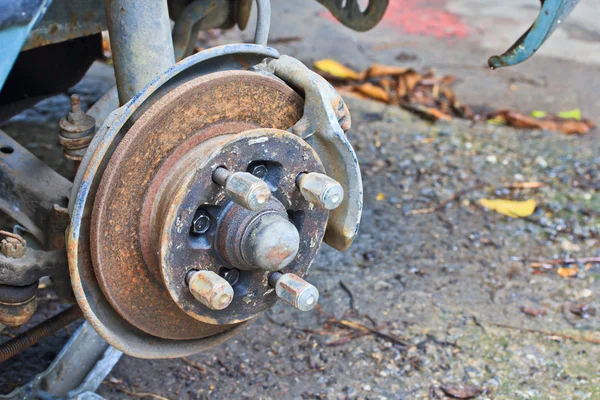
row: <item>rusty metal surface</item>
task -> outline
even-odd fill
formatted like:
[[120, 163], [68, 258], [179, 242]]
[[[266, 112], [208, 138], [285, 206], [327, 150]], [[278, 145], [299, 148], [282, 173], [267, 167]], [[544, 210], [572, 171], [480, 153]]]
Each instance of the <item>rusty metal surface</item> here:
[[27, 50], [38, 47], [61, 42], [83, 36], [92, 35], [106, 29], [106, 18], [104, 10], [104, 5], [102, 0], [53, 0], [44, 16], [30, 33], [22, 49]]
[[24, 226], [41, 244], [46, 244], [46, 238], [45, 231], [49, 224], [50, 215], [55, 204], [66, 207], [72, 183], [57, 173], [6, 134], [0, 130], [0, 209]]
[[329, 221], [325, 237], [325, 242], [340, 251], [346, 250], [357, 236], [363, 205], [363, 193], [361, 173], [356, 155], [344, 132], [350, 129], [351, 122], [348, 110], [342, 98], [326, 80], [309, 69], [299, 61], [291, 57], [282, 56], [278, 59], [270, 61], [266, 68], [291, 86], [304, 93], [305, 99], [305, 108], [303, 118], [290, 130], [302, 137], [314, 148], [326, 167], [327, 175], [334, 179], [342, 185], [344, 190], [344, 199], [340, 206], [330, 212]]
[[[232, 136], [222, 143], [214, 144], [210, 157], [200, 158], [195, 151], [189, 154], [186, 174], [176, 169], [168, 179], [172, 183], [163, 195], [166, 201], [161, 203], [156, 212], [164, 221], [160, 238], [160, 260], [162, 274], [173, 300], [192, 317], [210, 324], [232, 324], [251, 319], [275, 304], [277, 297], [268, 283], [268, 271], [248, 264], [244, 267], [243, 244], [252, 221], [265, 215], [290, 213], [300, 236], [298, 255], [281, 271], [305, 275], [321, 244], [327, 219], [327, 212], [313, 207], [303, 199], [295, 184], [295, 177], [306, 168], [322, 172], [323, 168], [315, 152], [301, 139], [293, 134], [273, 129], [259, 129]], [[271, 180], [267, 181], [273, 192], [273, 204], [260, 212], [252, 212], [229, 201], [221, 188], [206, 179], [214, 165], [222, 165], [234, 171], [246, 170], [255, 159], [280, 167], [272, 169]], [[207, 310], [190, 295], [184, 284], [185, 273], [190, 269], [208, 270], [218, 273], [224, 268], [241, 268], [239, 279], [234, 286], [235, 296], [229, 307], [221, 311]], [[215, 217], [219, 222], [219, 226], [202, 240], [190, 239], [189, 227], [195, 211], [201, 204], [215, 207]], [[282, 120], [284, 126], [299, 117], [301, 108], [300, 98], [297, 102], [295, 112], [283, 114], [288, 120]], [[175, 180], [178, 175], [185, 178]]]
[[180, 341], [166, 340], [145, 333], [123, 319], [112, 307], [101, 291], [93, 270], [89, 249], [89, 225], [93, 202], [100, 178], [112, 153], [126, 131], [124, 127], [128, 121], [140, 114], [171, 88], [181, 84], [199, 75], [220, 71], [250, 68], [266, 57], [279, 57], [278, 53], [272, 49], [261, 46], [244, 44], [222, 46], [198, 53], [185, 59], [157, 78], [127, 104], [111, 114], [95, 136], [77, 174], [69, 207], [72, 213], [72, 223], [67, 234], [67, 247], [73, 287], [77, 301], [89, 322], [100, 335], [111, 344], [130, 355], [142, 358], [165, 358], [178, 357], [195, 353], [213, 347], [246, 328], [249, 322], [241, 324], [223, 333], [205, 339]]
[[6, 257], [0, 254], [0, 282], [9, 285], [22, 286], [31, 284], [38, 281], [42, 277], [46, 276], [61, 277], [66, 277], [68, 274], [67, 255], [64, 249], [49, 251], [42, 251], [29, 248], [23, 257], [16, 259]]
[[[159, 263], [150, 258], [145, 260], [142, 250], [144, 241], [152, 243], [148, 238], [150, 231], [157, 228], [148, 223], [149, 229], [143, 229], [144, 219], [150, 217], [151, 207], [143, 207], [144, 203], [153, 205], [153, 198], [144, 200], [155, 175], [160, 176], [158, 183], [162, 185], [165, 181], [160, 172], [162, 164], [170, 173], [174, 160], [167, 157], [172, 153], [178, 158], [200, 143], [218, 135], [239, 133], [239, 131], [223, 130], [222, 123], [243, 124], [244, 128], [266, 126], [286, 129], [299, 119], [302, 108], [299, 96], [281, 82], [258, 74], [240, 71], [211, 74], [191, 81], [171, 91], [148, 110], [131, 128], [111, 158], [99, 187], [92, 217], [91, 245], [95, 272], [104, 293], [114, 308], [126, 319], [141, 329], [156, 336], [174, 339], [188, 339], [210, 336], [228, 327], [203, 324], [185, 314], [171, 298], [161, 281], [156, 278], [161, 276]], [[183, 284], [186, 270], [180, 279]], [[212, 184], [209, 172], [207, 181]]]
[[388, 6], [389, 0], [369, 0], [367, 7], [361, 11], [360, 0], [346, 0], [345, 2], [340, 0], [316, 0], [329, 9], [333, 16], [346, 26], [356, 31], [362, 32], [367, 31], [376, 26], [378, 22], [382, 19]]
[[38, 281], [32, 284], [25, 286], [16, 286], [0, 285], [0, 324], [15, 328], [20, 326], [29, 321], [35, 312], [36, 308], [36, 297], [38, 289]]
[[120, 103], [124, 104], [137, 94], [149, 83], [172, 66], [175, 62], [170, 22], [166, 0], [161, 1], [151, 0], [105, 0], [104, 3], [108, 25], [114, 67]]
[[175, 54], [175, 60], [179, 61], [187, 55], [191, 54], [195, 45], [196, 37], [193, 35], [194, 31], [197, 35], [197, 30], [194, 29], [197, 24], [214, 10], [223, 6], [227, 2], [224, 0], [194, 0], [183, 9], [176, 18], [172, 33], [173, 42], [173, 46]]

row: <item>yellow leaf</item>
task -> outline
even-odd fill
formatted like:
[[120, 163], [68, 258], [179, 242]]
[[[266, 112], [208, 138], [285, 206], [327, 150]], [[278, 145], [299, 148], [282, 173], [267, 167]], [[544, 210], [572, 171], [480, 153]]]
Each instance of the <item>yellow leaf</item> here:
[[489, 119], [486, 121], [488, 124], [497, 125], [506, 125], [507, 121], [506, 120], [503, 116], [499, 115], [494, 118]]
[[315, 62], [314, 65], [316, 68], [335, 77], [343, 79], [348, 79], [359, 80], [359, 74], [355, 71], [347, 67], [332, 59], [324, 59]]
[[376, 200], [379, 201], [383, 201], [385, 199], [385, 195], [384, 193], [380, 193], [376, 196]]
[[578, 265], [574, 265], [570, 267], [562, 267], [558, 268], [557, 272], [560, 276], [564, 278], [576, 276], [579, 270]]
[[538, 110], [535, 110], [531, 112], [531, 116], [535, 118], [543, 118], [547, 116], [547, 112]]
[[580, 109], [576, 109], [568, 111], [557, 112], [558, 117], [565, 119], [574, 119], [580, 121], [582, 118]]
[[530, 199], [525, 201], [517, 201], [498, 199], [481, 199], [477, 202], [482, 206], [489, 209], [510, 217], [517, 218], [530, 216], [535, 211], [536, 203], [534, 199]]

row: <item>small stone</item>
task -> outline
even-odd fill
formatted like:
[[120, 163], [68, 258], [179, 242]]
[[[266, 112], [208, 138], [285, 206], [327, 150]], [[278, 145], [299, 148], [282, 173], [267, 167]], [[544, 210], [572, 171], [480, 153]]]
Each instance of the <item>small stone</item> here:
[[496, 156], [494, 155], [489, 155], [491, 156], [487, 156], [486, 159], [487, 162], [493, 164], [497, 164], [498, 162], [498, 160]]
[[539, 156], [538, 155], [535, 159], [536, 164], [541, 167], [543, 168], [547, 168], [549, 164], [548, 163], [543, 157]]

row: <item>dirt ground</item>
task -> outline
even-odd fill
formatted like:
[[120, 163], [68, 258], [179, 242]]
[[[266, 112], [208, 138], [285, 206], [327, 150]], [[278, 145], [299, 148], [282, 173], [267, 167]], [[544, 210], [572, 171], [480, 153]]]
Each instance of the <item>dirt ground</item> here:
[[[354, 125], [349, 135], [361, 164], [365, 189], [364, 213], [359, 237], [347, 253], [339, 253], [324, 245], [307, 278], [321, 290], [320, 309], [303, 314], [281, 303], [264, 315], [242, 335], [207, 352], [183, 359], [148, 361], [124, 356], [99, 389], [99, 394], [110, 399], [135, 398], [127, 392], [148, 393], [145, 398], [192, 399], [442, 399], [450, 384], [467, 383], [481, 389], [479, 399], [600, 399], [600, 315], [593, 311], [599, 307], [600, 264], [582, 262], [572, 265], [573, 277], [561, 277], [558, 264], [532, 268], [532, 262], [573, 257], [600, 257], [600, 142], [598, 133], [578, 138], [552, 132], [528, 131], [460, 121], [431, 124], [397, 108], [348, 97]], [[0, 127], [66, 176], [72, 175], [56, 141], [56, 121], [68, 111], [68, 96], [62, 95], [46, 101]], [[0, 366], [0, 387], [4, 393], [43, 369], [68, 336], [63, 333]], [[535, 199], [538, 207], [530, 218], [512, 219], [484, 209], [476, 203], [480, 198]], [[112, 84], [109, 67], [96, 65], [83, 83], [73, 89], [89, 105]], [[61, 307], [49, 291], [40, 305], [51, 314]], [[539, 189], [508, 189], [506, 184], [533, 181], [545, 184]], [[318, 49], [295, 55], [308, 62], [324, 47], [313, 46]], [[426, 214], [414, 212], [440, 204], [446, 205]], [[476, 77], [463, 76], [471, 88], [477, 88]], [[577, 313], [577, 306], [588, 306], [588, 313]], [[465, 90], [475, 99], [474, 89]], [[528, 100], [533, 110], [536, 100]], [[588, 65], [573, 67], [588, 70]]]

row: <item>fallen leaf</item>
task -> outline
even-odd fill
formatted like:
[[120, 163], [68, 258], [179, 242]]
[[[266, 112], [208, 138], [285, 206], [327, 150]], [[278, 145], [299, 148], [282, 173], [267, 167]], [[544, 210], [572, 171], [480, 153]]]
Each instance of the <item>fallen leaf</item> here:
[[584, 134], [589, 132], [595, 125], [589, 120], [582, 120], [555, 118], [551, 119], [540, 119], [527, 115], [526, 115], [514, 110], [501, 110], [496, 112], [491, 119], [494, 120], [499, 117], [503, 118], [507, 124], [517, 128], [530, 129], [538, 129], [550, 131], [559, 131], [566, 134]]
[[366, 70], [361, 73], [366, 78], [373, 78], [386, 76], [390, 76], [390, 77], [402, 75], [412, 70], [410, 68], [385, 65], [381, 64], [373, 64]]
[[547, 112], [538, 110], [535, 110], [531, 112], [531, 116], [535, 118], [543, 118], [547, 116], [548, 115]]
[[576, 276], [579, 270], [579, 268], [577, 265], [573, 265], [569, 267], [562, 267], [558, 268], [557, 272], [562, 278], [572, 277]]
[[579, 121], [582, 119], [581, 113], [580, 109], [577, 108], [573, 110], [558, 112], [557, 115], [559, 118], [568, 119], [573, 119]]
[[593, 307], [588, 305], [582, 304], [570, 304], [569, 307], [569, 311], [574, 314], [582, 318], [586, 319], [590, 317], [592, 317], [596, 315], [596, 309]]
[[475, 385], [463, 383], [451, 383], [449, 384], [442, 384], [440, 387], [445, 394], [454, 398], [461, 399], [470, 399], [476, 397], [484, 390], [480, 387]]
[[521, 307], [521, 311], [526, 314], [535, 317], [545, 316], [547, 314], [546, 310], [529, 307]]
[[518, 218], [530, 216], [535, 211], [536, 203], [534, 199], [530, 199], [525, 201], [518, 201], [498, 199], [481, 199], [477, 202], [482, 206], [486, 208], [510, 217]]
[[440, 119], [445, 120], [452, 120], [452, 117], [450, 115], [442, 113], [442, 112], [432, 107], [426, 107], [419, 104], [410, 103], [408, 104], [403, 104], [402, 107], [418, 114], [423, 117], [432, 121], [436, 121]]
[[533, 181], [529, 182], [519, 182], [507, 183], [506, 182], [505, 187], [509, 189], [534, 189], [543, 187], [545, 185], [541, 182]]
[[367, 82], [360, 85], [355, 86], [354, 89], [360, 93], [369, 97], [373, 99], [378, 100], [384, 102], [389, 102], [390, 98], [388, 93], [384, 89], [380, 87]]
[[378, 193], [376, 197], [376, 201], [383, 201], [385, 198], [385, 194], [383, 193]]
[[332, 59], [322, 59], [324, 60], [315, 61], [314, 66], [321, 71], [331, 75], [336, 78], [358, 80], [360, 75], [355, 71], [347, 67]]

